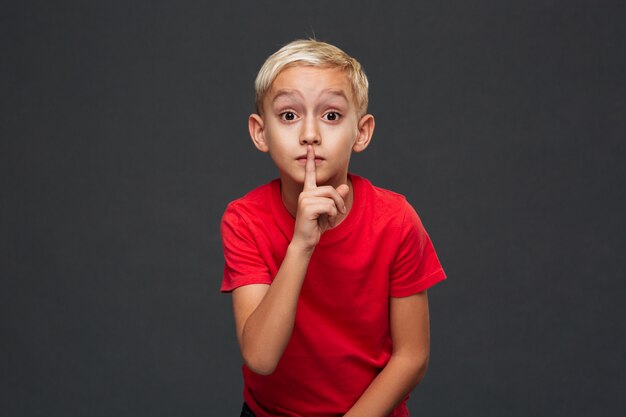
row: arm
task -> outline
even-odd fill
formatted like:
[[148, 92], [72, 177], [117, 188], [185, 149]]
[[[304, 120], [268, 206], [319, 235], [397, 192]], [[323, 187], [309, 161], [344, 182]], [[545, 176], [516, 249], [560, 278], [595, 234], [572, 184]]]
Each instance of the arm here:
[[277, 365], [290, 339], [294, 325], [299, 295], [313, 251], [324, 231], [335, 225], [338, 214], [346, 212], [344, 199], [349, 190], [345, 184], [336, 189], [329, 186], [317, 188], [315, 176], [315, 156], [313, 148], [309, 145], [307, 149], [307, 157], [303, 192], [299, 195], [294, 234], [282, 263], [271, 285], [261, 284], [243, 286], [233, 290], [233, 306], [238, 340], [244, 361], [250, 370], [263, 375], [271, 374]]
[[400, 402], [423, 378], [427, 370], [429, 354], [429, 317], [427, 291], [423, 291], [408, 297], [400, 298], [390, 298], [390, 325], [393, 344], [393, 351], [390, 361], [344, 417], [387, 417]]
[[233, 290], [233, 304], [237, 335], [244, 362], [254, 372], [265, 375], [272, 373], [276, 366], [290, 338], [292, 333], [299, 294], [307, 269], [311, 254], [294, 246], [290, 245], [282, 264], [274, 280], [271, 285], [259, 284], [243, 286]]

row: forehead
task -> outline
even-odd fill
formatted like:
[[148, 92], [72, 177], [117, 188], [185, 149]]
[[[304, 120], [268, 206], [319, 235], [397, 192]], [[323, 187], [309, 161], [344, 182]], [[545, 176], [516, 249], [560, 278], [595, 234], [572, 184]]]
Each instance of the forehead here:
[[354, 102], [354, 96], [350, 82], [345, 71], [340, 68], [334, 67], [292, 66], [281, 71], [273, 82], [269, 91], [266, 97], [270, 102], [279, 96], [288, 96], [315, 97], [327, 93], [337, 96], [343, 96], [350, 102]]

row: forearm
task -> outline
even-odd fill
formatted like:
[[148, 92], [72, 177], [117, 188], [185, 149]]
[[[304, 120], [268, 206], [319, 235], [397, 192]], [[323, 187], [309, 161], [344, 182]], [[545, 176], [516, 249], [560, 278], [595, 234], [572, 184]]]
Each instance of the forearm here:
[[387, 417], [394, 409], [413, 389], [422, 379], [426, 373], [428, 362], [427, 357], [420, 359], [413, 357], [392, 356], [391, 359], [345, 416], [346, 417]]
[[273, 372], [291, 336], [295, 321], [298, 299], [312, 252], [301, 249], [296, 245], [290, 244], [277, 274], [264, 297], [252, 314], [247, 318], [241, 337], [241, 348], [244, 359], [249, 368], [256, 372], [263, 374], [269, 374]]

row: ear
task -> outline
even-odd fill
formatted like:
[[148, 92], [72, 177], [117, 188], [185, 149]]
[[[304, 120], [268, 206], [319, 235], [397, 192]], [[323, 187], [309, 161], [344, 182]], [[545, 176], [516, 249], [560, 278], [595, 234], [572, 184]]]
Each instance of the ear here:
[[249, 116], [248, 123], [249, 133], [254, 144], [256, 148], [262, 152], [268, 152], [269, 150], [265, 138], [264, 123], [263, 118], [259, 115], [254, 113]]
[[357, 138], [353, 146], [353, 152], [361, 152], [366, 149], [370, 142], [375, 128], [375, 123], [374, 116], [370, 114], [365, 114], [367, 115], [362, 116], [358, 123], [358, 129]]

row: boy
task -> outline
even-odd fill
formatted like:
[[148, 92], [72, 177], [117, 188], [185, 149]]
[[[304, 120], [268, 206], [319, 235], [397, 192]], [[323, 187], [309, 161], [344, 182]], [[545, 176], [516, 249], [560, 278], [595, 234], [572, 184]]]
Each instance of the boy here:
[[351, 153], [366, 150], [374, 130], [374, 118], [367, 110], [368, 81], [359, 63], [335, 46], [313, 40], [292, 41], [268, 58], [259, 72], [255, 83], [257, 113], [249, 116], [249, 133], [258, 150], [269, 153], [281, 176], [228, 205], [222, 220], [225, 269], [221, 290], [232, 294], [237, 337], [244, 360], [244, 407], [241, 416], [357, 416], [408, 416], [405, 399], [426, 373], [429, 351], [429, 328], [427, 288], [446, 278], [429, 238], [414, 210], [401, 195], [375, 187], [363, 178], [347, 173]]

